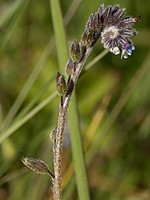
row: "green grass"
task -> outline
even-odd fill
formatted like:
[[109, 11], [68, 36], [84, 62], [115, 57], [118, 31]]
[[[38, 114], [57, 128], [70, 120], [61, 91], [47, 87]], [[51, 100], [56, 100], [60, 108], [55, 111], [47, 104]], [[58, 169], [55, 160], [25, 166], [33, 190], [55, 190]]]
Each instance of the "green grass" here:
[[[64, 141], [63, 166], [63, 200], [78, 199], [85, 195], [84, 199], [88, 199], [88, 189], [92, 200], [119, 200], [123, 199], [128, 200], [134, 199], [141, 200], [144, 195], [145, 200], [149, 199], [150, 192], [149, 188], [150, 184], [149, 176], [150, 172], [149, 150], [150, 133], [149, 129], [150, 119], [150, 93], [150, 53], [149, 34], [150, 30], [149, 19], [148, 0], [143, 3], [137, 0], [120, 2], [120, 7], [127, 7], [127, 14], [135, 16], [142, 14], [142, 23], [135, 24], [139, 34], [133, 39], [137, 49], [128, 60], [122, 60], [117, 56], [108, 53], [99, 42], [95, 47], [85, 66], [84, 72], [78, 82], [76, 89], [76, 99], [74, 96], [69, 107], [68, 124], [65, 132]], [[1, 124], [2, 131], [0, 135], [1, 150], [0, 155], [0, 198], [5, 194], [12, 200], [17, 199], [31, 200], [38, 199], [52, 199], [49, 176], [40, 176], [24, 168], [20, 160], [21, 156], [30, 156], [45, 161], [53, 172], [53, 165], [52, 144], [49, 138], [50, 132], [57, 124], [59, 98], [55, 92], [55, 77], [58, 70], [64, 72], [70, 42], [74, 39], [79, 40], [89, 15], [97, 10], [100, 2], [98, 0], [91, 2], [90, 0], [84, 1], [75, 0], [72, 2], [65, 0], [59, 2], [64, 18], [64, 22], [51, 4], [57, 1], [6, 1], [2, 1], [0, 8], [0, 46], [1, 52], [0, 56], [1, 64]], [[115, 0], [106, 0], [104, 5], [119, 3]], [[52, 21], [56, 23], [54, 29]], [[88, 176], [88, 185], [86, 180]], [[83, 154], [85, 158], [84, 164]]]

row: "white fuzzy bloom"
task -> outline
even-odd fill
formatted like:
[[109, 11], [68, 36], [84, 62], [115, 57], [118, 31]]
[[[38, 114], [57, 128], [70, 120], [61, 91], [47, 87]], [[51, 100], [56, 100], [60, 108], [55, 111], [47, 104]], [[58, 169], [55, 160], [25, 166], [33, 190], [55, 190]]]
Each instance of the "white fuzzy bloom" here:
[[115, 48], [111, 48], [110, 51], [111, 52], [116, 55], [118, 55], [120, 53], [120, 49], [117, 47], [113, 47]]

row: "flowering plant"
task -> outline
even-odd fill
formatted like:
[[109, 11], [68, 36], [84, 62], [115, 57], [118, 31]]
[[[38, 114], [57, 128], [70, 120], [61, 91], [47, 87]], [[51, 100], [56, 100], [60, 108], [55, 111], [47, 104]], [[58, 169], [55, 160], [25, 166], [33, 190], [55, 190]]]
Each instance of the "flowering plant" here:
[[56, 78], [56, 90], [60, 96], [59, 113], [57, 127], [52, 130], [50, 139], [53, 141], [54, 167], [54, 175], [50, 172], [47, 166], [43, 161], [30, 158], [23, 158], [23, 163], [28, 167], [38, 173], [43, 174], [48, 173], [52, 179], [53, 185], [54, 200], [62, 200], [62, 161], [63, 141], [63, 137], [66, 121], [68, 108], [72, 94], [77, 83], [79, 77], [83, 69], [84, 65], [94, 46], [99, 39], [101, 39], [101, 43], [103, 44], [104, 48], [108, 49], [110, 52], [116, 55], [121, 54], [121, 58], [126, 58], [131, 55], [135, 48], [130, 38], [136, 35], [137, 33], [133, 26], [135, 22], [140, 21], [140, 16], [136, 17], [125, 16], [125, 9], [121, 9], [118, 5], [112, 6], [107, 6], [101, 5], [96, 13], [91, 14], [86, 24], [85, 29], [83, 33], [79, 42], [76, 40], [73, 41], [70, 50], [70, 55], [67, 62], [66, 67], [67, 81], [65, 80], [65, 76], [58, 72]]

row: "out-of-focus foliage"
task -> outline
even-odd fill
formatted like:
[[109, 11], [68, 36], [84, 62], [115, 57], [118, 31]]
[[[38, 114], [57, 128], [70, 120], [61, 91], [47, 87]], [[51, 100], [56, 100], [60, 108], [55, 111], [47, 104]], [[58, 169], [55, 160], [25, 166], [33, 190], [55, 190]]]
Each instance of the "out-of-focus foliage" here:
[[[81, 128], [83, 135], [83, 141], [88, 174], [90, 191], [92, 200], [118, 200], [122, 199], [129, 200], [148, 200], [150, 195], [150, 160], [149, 158], [150, 152], [150, 42], [149, 38], [150, 32], [150, 23], [149, 0], [145, 0], [141, 1], [137, 0], [128, 1], [106, 0], [102, 1], [78, 0], [71, 1], [63, 0], [60, 2], [65, 24], [68, 47], [73, 39], [80, 39], [87, 19], [91, 13], [97, 11], [99, 5], [103, 3], [106, 5], [120, 4], [120, 7], [125, 7], [128, 15], [136, 16], [140, 14], [142, 17], [142, 22], [136, 24], [136, 28], [140, 34], [134, 38], [134, 42], [136, 49], [131, 56], [126, 60], [112, 54], [108, 54], [99, 61], [81, 77], [77, 85], [77, 99], [79, 110]], [[1, 121], [3, 132], [8, 130], [17, 120], [22, 119], [36, 106], [56, 91], [54, 79], [58, 69], [58, 60], [54, 43], [52, 22], [51, 18], [50, 5], [48, 0], [40, 1], [17, 0], [13, 1], [7, 0], [1, 0], [0, 5], [0, 57], [1, 77], [0, 81], [1, 85]], [[20, 160], [21, 156], [28, 156], [43, 160], [48, 164], [50, 169], [53, 171], [52, 152], [52, 144], [49, 138], [49, 133], [56, 125], [57, 121], [59, 97], [53, 99], [50, 103], [2, 142], [0, 153], [0, 199], [9, 199], [13, 200], [20, 199], [28, 200], [41, 199], [52, 199], [52, 193], [50, 187], [50, 180], [46, 175], [40, 176], [24, 168]], [[63, 183], [64, 199], [78, 199], [74, 173], [72, 163], [72, 157], [69, 136], [69, 131], [67, 127], [64, 140], [63, 170], [64, 178]], [[99, 41], [87, 62], [89, 62], [93, 59], [103, 50], [102, 46]], [[20, 92], [22, 92], [16, 104], [14, 105], [15, 100]], [[73, 2], [73, 6], [68, 14], [66, 14]], [[29, 77], [28, 84], [24, 85]]]

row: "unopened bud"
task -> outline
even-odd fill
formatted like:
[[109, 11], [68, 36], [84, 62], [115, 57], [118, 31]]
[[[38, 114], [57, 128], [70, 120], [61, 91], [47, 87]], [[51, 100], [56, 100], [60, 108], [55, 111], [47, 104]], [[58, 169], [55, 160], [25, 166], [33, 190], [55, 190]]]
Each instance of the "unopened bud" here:
[[36, 172], [38, 174], [45, 174], [47, 173], [50, 177], [52, 180], [52, 182], [54, 178], [54, 174], [53, 173], [49, 171], [47, 164], [46, 165], [43, 161], [39, 160], [29, 157], [23, 157], [21, 160], [25, 166]]
[[87, 46], [91, 46], [94, 40], [94, 34], [93, 30], [87, 29], [86, 29], [82, 36], [81, 40], [83, 44], [87, 47]]
[[69, 59], [66, 66], [66, 74], [69, 76], [71, 76], [73, 72], [74, 70], [75, 72], [75, 67], [76, 63], [70, 58]]
[[37, 173], [38, 174], [45, 174], [49, 172], [48, 166], [43, 162], [44, 161], [39, 160], [29, 157], [23, 157], [21, 160], [25, 166], [26, 166]]
[[81, 46], [81, 56], [79, 62], [81, 62], [85, 56], [86, 52], [86, 47], [83, 43], [82, 41]]
[[86, 24], [87, 29], [91, 29], [92, 30], [96, 33], [100, 31], [102, 27], [102, 23], [100, 23], [100, 18], [99, 13], [94, 13], [93, 15], [92, 13], [88, 20], [87, 25]]
[[74, 87], [74, 83], [72, 79], [70, 79], [70, 81], [68, 83], [67, 87], [66, 96], [70, 95], [72, 92]]
[[60, 96], [64, 95], [64, 94], [66, 90], [66, 86], [65, 77], [61, 74], [59, 72], [57, 73], [56, 82], [56, 87], [57, 91]]
[[76, 41], [73, 41], [71, 46], [70, 53], [71, 57], [74, 62], [78, 62], [80, 58], [80, 46], [79, 42], [75, 40]]

